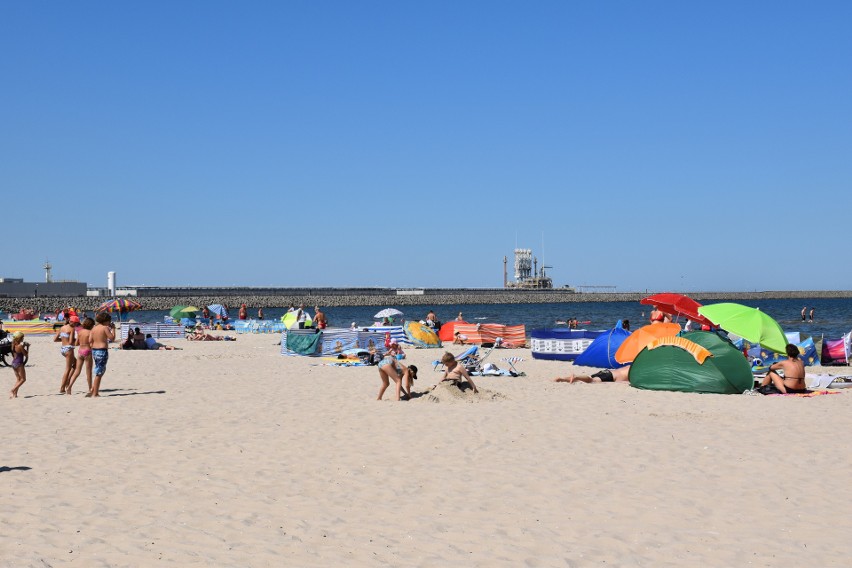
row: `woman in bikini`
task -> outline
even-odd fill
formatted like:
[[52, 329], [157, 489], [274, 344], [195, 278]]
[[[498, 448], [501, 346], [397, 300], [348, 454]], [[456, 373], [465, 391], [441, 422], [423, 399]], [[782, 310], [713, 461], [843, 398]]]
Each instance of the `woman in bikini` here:
[[[761, 388], [768, 387], [771, 383], [777, 391], [783, 394], [792, 393], [805, 393], [809, 392], [806, 387], [805, 380], [805, 371], [803, 362], [799, 358], [799, 350], [797, 346], [792, 344], [788, 344], [785, 349], [788, 359], [771, 365], [767, 374], [761, 384]], [[776, 371], [783, 370], [783, 377]]]
[[672, 321], [670, 315], [663, 312], [655, 305], [650, 314], [649, 320], [651, 324], [664, 323], [669, 323]]
[[412, 381], [417, 378], [417, 367], [413, 365], [407, 366], [402, 363], [398, 360], [393, 352], [389, 351], [378, 364], [379, 375], [382, 382], [378, 395], [377, 400], [382, 400], [383, 394], [389, 386], [390, 380], [394, 381], [396, 390], [395, 391], [396, 396], [395, 400], [399, 401], [403, 393], [406, 400], [410, 398]]
[[61, 342], [60, 353], [65, 359], [65, 368], [60, 387], [60, 394], [64, 394], [71, 376], [75, 370], [76, 360], [74, 351], [76, 338], [76, 328], [80, 322], [79, 318], [75, 315], [70, 315], [66, 324], [59, 328], [54, 338], [54, 342]]
[[94, 326], [95, 321], [87, 317], [82, 322], [81, 326], [77, 330], [77, 355], [76, 368], [67, 386], [65, 391], [68, 395], [72, 394], [72, 387], [78, 377], [81, 373], [85, 364], [86, 369], [86, 375], [88, 386], [88, 392], [91, 392], [92, 384], [92, 372], [93, 364], [91, 344], [91, 331]]

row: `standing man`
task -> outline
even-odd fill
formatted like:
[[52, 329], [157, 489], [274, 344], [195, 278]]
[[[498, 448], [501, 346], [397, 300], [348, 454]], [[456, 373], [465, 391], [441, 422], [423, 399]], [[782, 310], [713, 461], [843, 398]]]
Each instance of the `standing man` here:
[[304, 329], [307, 317], [304, 308], [305, 308], [304, 303], [301, 303], [297, 312], [297, 321], [299, 329]]
[[315, 306], [315, 313], [313, 321], [316, 328], [321, 330], [327, 328], [327, 321], [325, 315], [318, 306]]

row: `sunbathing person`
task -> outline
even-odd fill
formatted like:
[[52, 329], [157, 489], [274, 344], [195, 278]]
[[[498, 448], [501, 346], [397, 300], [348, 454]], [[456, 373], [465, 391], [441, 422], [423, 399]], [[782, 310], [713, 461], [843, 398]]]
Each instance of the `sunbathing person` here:
[[194, 341], [233, 341], [237, 339], [229, 336], [218, 336], [206, 333], [202, 328], [196, 327], [193, 333], [186, 336], [187, 340]]
[[[788, 359], [775, 363], [770, 366], [766, 376], [761, 384], [761, 389], [768, 388], [771, 383], [778, 392], [783, 394], [792, 393], [805, 393], [809, 392], [805, 383], [805, 371], [803, 362], [799, 358], [799, 350], [797, 346], [792, 344], [788, 344], [785, 349]], [[783, 377], [776, 371], [780, 369], [784, 372]], [[768, 391], [763, 394], [770, 394]]]
[[569, 377], [557, 378], [551, 379], [555, 382], [564, 382], [573, 383], [577, 381], [588, 383], [617, 382], [624, 382], [629, 383], [629, 366], [619, 368], [610, 370], [605, 369], [589, 376], [577, 376], [572, 373]]
[[454, 339], [453, 344], [463, 345], [467, 344], [468, 338], [468, 336], [460, 333], [459, 331], [455, 331], [454, 334]]
[[146, 345], [148, 350], [174, 350], [179, 348], [168, 345], [163, 344], [156, 341], [152, 336], [152, 334], [147, 334], [145, 339]]

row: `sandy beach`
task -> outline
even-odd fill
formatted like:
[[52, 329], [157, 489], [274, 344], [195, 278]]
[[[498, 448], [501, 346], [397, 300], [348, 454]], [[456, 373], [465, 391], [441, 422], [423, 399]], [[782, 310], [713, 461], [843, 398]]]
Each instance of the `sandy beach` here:
[[[85, 399], [85, 377], [79, 378], [74, 396], [57, 395], [64, 361], [49, 337], [32, 336], [28, 379], [17, 400], [4, 400], [0, 561], [3, 566], [188, 566], [662, 566], [844, 566], [852, 553], [852, 454], [849, 446], [851, 393], [810, 398], [706, 395], [642, 391], [623, 384], [562, 384], [549, 379], [571, 372], [568, 363], [532, 360], [528, 349], [496, 351], [490, 360], [506, 369], [499, 357], [524, 356], [518, 367], [526, 377], [476, 377], [481, 394], [457, 396], [445, 384], [408, 402], [375, 401], [380, 381], [374, 367], [339, 368], [319, 359], [281, 356], [276, 335], [240, 335], [236, 342], [170, 342], [182, 351], [112, 351], [100, 399]], [[423, 394], [441, 378], [431, 365], [444, 351], [408, 349], [408, 361], [421, 369], [414, 391]], [[1, 368], [6, 392], [13, 384], [12, 370]], [[850, 373], [850, 368], [832, 368], [830, 373]]]

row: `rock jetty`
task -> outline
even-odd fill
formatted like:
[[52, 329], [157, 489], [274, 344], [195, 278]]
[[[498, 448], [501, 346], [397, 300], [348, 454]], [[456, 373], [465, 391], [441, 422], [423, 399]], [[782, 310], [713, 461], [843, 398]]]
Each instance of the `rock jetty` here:
[[[233, 311], [243, 302], [251, 307], [280, 308], [303, 303], [307, 306], [337, 307], [346, 306], [377, 306], [497, 304], [572, 303], [597, 302], [628, 302], [637, 301], [657, 291], [621, 293], [575, 293], [566, 291], [550, 290], [520, 291], [516, 290], [459, 290], [450, 292], [397, 295], [393, 290], [386, 293], [358, 294], [329, 294], [316, 291], [303, 294], [259, 295], [249, 294], [217, 295], [153, 296], [134, 297], [148, 310], [167, 310], [176, 305], [194, 305], [199, 307], [216, 303], [228, 305]], [[775, 299], [852, 298], [852, 291], [764, 291], [760, 292], [690, 292], [685, 294], [701, 302], [736, 301]], [[71, 306], [90, 311], [96, 310], [106, 299], [100, 297], [40, 297], [36, 298], [0, 298], [0, 307], [3, 311], [14, 313], [23, 308], [46, 314]]]

